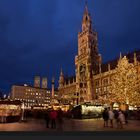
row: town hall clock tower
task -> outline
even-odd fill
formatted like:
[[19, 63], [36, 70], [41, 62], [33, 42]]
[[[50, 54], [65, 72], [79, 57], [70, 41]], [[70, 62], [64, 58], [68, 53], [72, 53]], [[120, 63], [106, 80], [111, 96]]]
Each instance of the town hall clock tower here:
[[78, 33], [78, 54], [75, 58], [76, 74], [76, 91], [79, 96], [79, 103], [87, 102], [91, 101], [92, 98], [94, 98], [93, 89], [93, 75], [98, 71], [100, 60], [100, 56], [98, 53], [98, 46], [97, 37], [97, 33], [96, 31], [92, 29], [92, 23], [90, 15], [88, 11], [88, 8], [86, 4], [85, 9], [85, 11], [83, 16], [82, 27], [82, 31]]

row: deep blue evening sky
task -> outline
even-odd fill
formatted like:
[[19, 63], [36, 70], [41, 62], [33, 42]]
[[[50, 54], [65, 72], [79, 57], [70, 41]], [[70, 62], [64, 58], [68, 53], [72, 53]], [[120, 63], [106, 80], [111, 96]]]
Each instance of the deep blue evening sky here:
[[[11, 85], [16, 84], [22, 84], [27, 83], [32, 85], [34, 76], [37, 75], [48, 77], [48, 81], [51, 82], [51, 78], [54, 74], [56, 80], [58, 80], [59, 75], [61, 66], [62, 66], [64, 73], [69, 75], [73, 75], [75, 70], [74, 63], [74, 59], [77, 52], [77, 34], [81, 27], [82, 18], [84, 10], [85, 4], [85, 0], [0, 0], [0, 88], [7, 92], [10, 92]], [[135, 50], [140, 48], [140, 0], [88, 0], [88, 5], [89, 9], [93, 22], [94, 26], [98, 33], [99, 51], [102, 55], [104, 62], [115, 58], [119, 56], [120, 51], [124, 53]]]

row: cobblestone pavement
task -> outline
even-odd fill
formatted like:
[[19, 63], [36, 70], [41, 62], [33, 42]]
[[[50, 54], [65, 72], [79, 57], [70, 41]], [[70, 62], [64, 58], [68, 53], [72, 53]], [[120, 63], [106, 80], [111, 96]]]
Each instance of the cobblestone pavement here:
[[30, 119], [31, 120], [27, 120], [27, 122], [23, 122], [9, 123], [3, 123], [5, 124], [0, 123], [0, 131], [67, 131], [90, 131], [88, 132], [97, 131], [140, 131], [140, 120], [129, 120], [128, 124], [124, 125], [124, 127], [125, 128], [121, 129], [116, 128], [115, 121], [114, 124], [114, 128], [107, 127], [103, 127], [103, 120], [101, 119], [90, 119], [80, 120], [68, 119], [64, 119], [64, 122], [61, 130], [57, 123], [57, 129], [46, 128], [44, 120], [40, 120]]

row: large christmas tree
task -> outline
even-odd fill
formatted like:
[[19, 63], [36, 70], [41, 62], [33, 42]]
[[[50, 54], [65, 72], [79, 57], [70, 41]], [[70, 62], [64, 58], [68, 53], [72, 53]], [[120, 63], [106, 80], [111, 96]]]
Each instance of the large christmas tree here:
[[116, 103], [125, 104], [134, 105], [138, 105], [140, 103], [139, 98], [140, 100], [140, 95], [138, 91], [136, 89], [138, 75], [136, 69], [132, 63], [129, 63], [129, 62], [125, 55], [122, 59], [120, 56], [120, 60], [118, 62], [117, 69], [116, 67], [114, 75], [111, 78], [111, 84], [109, 92], [108, 99], [111, 101], [109, 102]]

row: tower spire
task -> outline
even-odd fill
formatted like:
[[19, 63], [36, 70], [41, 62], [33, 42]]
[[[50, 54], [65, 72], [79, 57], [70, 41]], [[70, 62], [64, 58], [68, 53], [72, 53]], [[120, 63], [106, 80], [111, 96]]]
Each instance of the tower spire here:
[[55, 80], [53, 76], [52, 78], [52, 98], [54, 98], [54, 80]]
[[92, 23], [89, 12], [88, 11], [88, 7], [87, 0], [85, 4], [85, 9], [83, 17], [82, 27], [82, 31], [92, 31]]
[[120, 61], [122, 58], [122, 53], [120, 51]]
[[85, 1], [85, 13], [89, 14], [88, 13], [88, 3], [89, 2]]
[[135, 52], [134, 54], [134, 65], [138, 64], [137, 63], [137, 57]]
[[61, 70], [60, 75], [62, 76], [63, 75], [63, 71], [61, 66]]
[[61, 69], [61, 70], [59, 78], [59, 87], [62, 87], [64, 83], [64, 75], [62, 70], [62, 66]]

